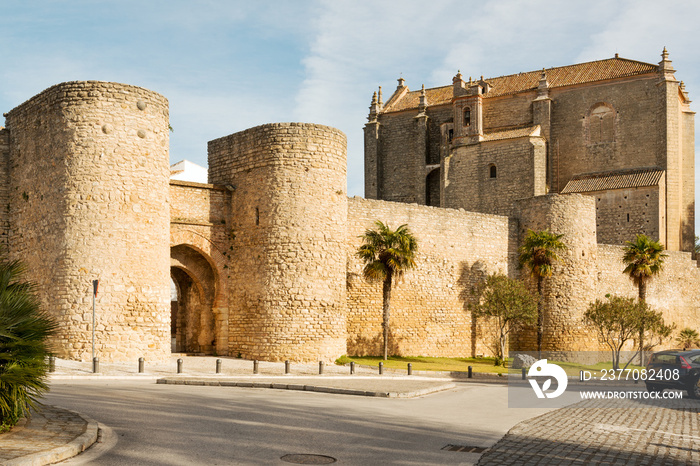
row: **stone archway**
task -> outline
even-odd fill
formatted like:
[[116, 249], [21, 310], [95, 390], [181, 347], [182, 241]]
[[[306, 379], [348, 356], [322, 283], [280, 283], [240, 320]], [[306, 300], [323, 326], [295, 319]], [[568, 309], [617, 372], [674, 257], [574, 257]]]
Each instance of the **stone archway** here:
[[217, 331], [217, 317], [215, 313], [215, 304], [218, 288], [218, 274], [211, 264], [211, 260], [202, 252], [185, 243], [171, 247], [171, 275], [177, 290], [177, 303], [173, 306], [171, 331], [175, 341], [175, 352], [181, 352], [207, 354], [215, 354], [217, 350], [217, 339], [221, 337]]

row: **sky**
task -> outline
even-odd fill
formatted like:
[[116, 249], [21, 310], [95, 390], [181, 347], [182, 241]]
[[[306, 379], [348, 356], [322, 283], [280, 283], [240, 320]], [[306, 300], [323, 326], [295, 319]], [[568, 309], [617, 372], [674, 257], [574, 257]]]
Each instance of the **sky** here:
[[348, 136], [348, 196], [363, 196], [363, 128], [373, 92], [382, 85], [385, 102], [394, 90], [400, 76], [412, 90], [449, 85], [458, 69], [465, 76], [492, 77], [619, 56], [656, 64], [664, 46], [668, 49], [678, 79], [684, 81], [692, 101], [700, 92], [700, 33], [695, 20], [700, 17], [700, 2], [661, 3], [647, 0], [560, 1], [552, 0], [432, 0], [372, 1], [360, 0], [136, 0], [33, 0], [3, 0], [0, 9], [0, 112], [6, 112], [55, 83], [77, 80], [101, 80], [131, 84], [154, 90], [169, 99], [171, 127], [170, 163], [184, 159], [207, 166], [207, 141], [265, 123], [294, 121], [324, 124], [338, 128]]

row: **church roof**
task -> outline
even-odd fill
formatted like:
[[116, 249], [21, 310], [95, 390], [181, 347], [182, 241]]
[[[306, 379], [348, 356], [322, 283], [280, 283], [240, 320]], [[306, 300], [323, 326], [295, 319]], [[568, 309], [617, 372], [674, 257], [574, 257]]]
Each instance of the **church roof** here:
[[565, 186], [561, 193], [578, 193], [600, 191], [606, 190], [656, 186], [665, 172], [656, 168], [644, 169], [622, 171], [579, 175], [574, 176]]
[[[545, 69], [546, 76], [550, 89], [592, 82], [658, 72], [658, 65], [616, 57], [595, 61]], [[483, 80], [491, 86], [486, 98], [512, 94], [537, 89], [542, 71], [538, 70], [487, 79]], [[410, 109], [418, 107], [421, 90], [408, 92], [401, 98], [395, 101], [389, 100], [382, 112], [392, 112]], [[453, 85], [441, 87], [425, 89], [428, 105], [432, 106], [450, 103], [453, 97]]]

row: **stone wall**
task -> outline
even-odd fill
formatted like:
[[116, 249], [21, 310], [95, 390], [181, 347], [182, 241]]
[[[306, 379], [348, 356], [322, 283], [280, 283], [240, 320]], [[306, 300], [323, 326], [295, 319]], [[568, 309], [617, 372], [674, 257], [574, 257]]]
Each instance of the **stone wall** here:
[[[700, 269], [692, 258], [691, 253], [675, 251], [664, 251], [668, 256], [665, 260], [661, 273], [650, 280], [647, 286], [647, 301], [654, 309], [662, 311], [666, 322], [675, 323], [676, 329], [673, 339], [682, 328], [688, 327], [696, 330], [700, 329], [700, 300], [698, 294], [700, 287]], [[608, 293], [632, 297], [638, 297], [638, 289], [626, 274], [621, 273], [625, 267], [622, 260], [624, 246], [599, 244], [595, 271], [597, 280], [594, 297], [601, 299]], [[659, 348], [672, 348], [677, 347], [672, 338]]]
[[[464, 208], [465, 210], [503, 215], [510, 215], [514, 200], [545, 194], [546, 147], [544, 139], [539, 137], [520, 137], [522, 138], [491, 141], [457, 147], [444, 161], [444, 185], [443, 206], [453, 208]], [[496, 167], [496, 178], [490, 178], [490, 166]]]
[[209, 142], [209, 178], [212, 183], [231, 185], [234, 190], [230, 225], [231, 255], [228, 289], [230, 308], [229, 331], [229, 352], [243, 357], [271, 360], [333, 360], [346, 351], [346, 297], [345, 292], [346, 262], [345, 242], [347, 214], [346, 177], [346, 137], [340, 131], [326, 126], [297, 123], [264, 125]]
[[91, 357], [92, 279], [99, 279], [95, 354], [104, 360], [134, 359], [142, 355], [150, 360], [163, 358], [169, 354], [169, 276], [168, 103], [163, 96], [142, 88], [120, 84], [89, 81], [63, 83], [50, 88], [9, 112], [6, 121], [10, 135], [9, 178], [10, 231], [8, 241], [11, 258], [20, 258], [26, 263], [30, 279], [37, 283], [43, 306], [58, 319], [59, 327], [54, 343], [57, 355], [84, 360]]
[[[552, 109], [551, 144], [554, 152], [553, 159], [555, 180], [552, 187], [554, 191], [562, 190], [573, 175], [642, 167], [655, 167], [666, 168], [660, 144], [665, 134], [665, 114], [659, 108], [659, 94], [656, 75], [645, 75], [624, 81], [602, 82], [582, 86], [551, 89]], [[609, 131], [600, 136], [600, 128], [595, 132], [594, 124], [600, 125], [600, 118], [592, 111], [604, 104], [612, 114]]]
[[9, 230], [9, 177], [9, 131], [0, 127], [0, 246], [6, 250], [7, 246], [7, 241]]
[[483, 98], [483, 126], [486, 131], [498, 128], [525, 125], [531, 124], [533, 120], [532, 101], [536, 98], [536, 93], [532, 92], [522, 93], [493, 98]]
[[511, 239], [509, 219], [505, 217], [423, 206], [368, 200], [355, 197], [348, 201], [347, 258], [347, 352], [351, 355], [382, 354], [382, 284], [365, 281], [362, 275], [363, 263], [354, 255], [362, 242], [360, 237], [379, 220], [394, 229], [403, 224], [407, 225], [417, 238], [418, 250], [415, 269], [406, 273], [403, 279], [394, 285], [392, 292], [390, 354], [466, 357], [478, 354], [490, 354], [491, 336], [482, 330], [472, 318], [467, 305], [475, 299], [471, 293], [473, 286], [488, 274], [497, 272], [512, 273]]
[[627, 241], [632, 241], [637, 234], [642, 234], [665, 244], [665, 205], [664, 184], [662, 180], [659, 186], [611, 190], [587, 193], [581, 193], [594, 197], [596, 201], [597, 241], [604, 244], [623, 244]]

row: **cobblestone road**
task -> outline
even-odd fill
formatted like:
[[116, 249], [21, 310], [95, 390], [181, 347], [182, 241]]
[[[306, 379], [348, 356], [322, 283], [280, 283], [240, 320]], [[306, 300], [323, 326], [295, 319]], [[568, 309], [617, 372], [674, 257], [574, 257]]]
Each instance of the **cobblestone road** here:
[[560, 409], [520, 423], [510, 430], [508, 434], [481, 457], [478, 465], [696, 465], [700, 465], [700, 402], [692, 400], [677, 403], [674, 407], [644, 406], [640, 407], [601, 408], [601, 402], [588, 400], [577, 404], [573, 407]]

